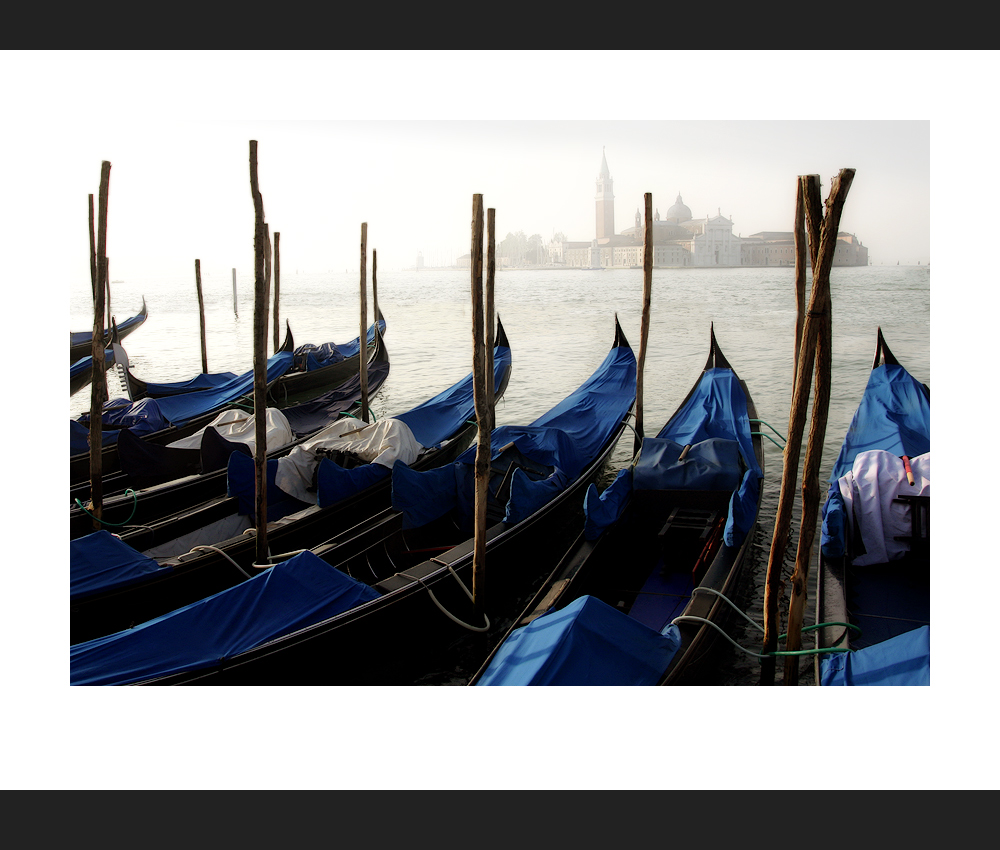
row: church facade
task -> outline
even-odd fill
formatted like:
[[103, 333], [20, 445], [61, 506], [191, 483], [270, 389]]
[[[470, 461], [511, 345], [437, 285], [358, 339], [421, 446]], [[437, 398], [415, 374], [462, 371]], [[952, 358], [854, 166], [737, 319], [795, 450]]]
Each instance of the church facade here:
[[[662, 219], [657, 208], [653, 220], [653, 267], [722, 267], [795, 265], [794, 239], [791, 232], [763, 232], [744, 238], [733, 234], [733, 220], [720, 214], [696, 219], [679, 194]], [[549, 263], [582, 268], [641, 268], [643, 264], [644, 225], [640, 209], [636, 211], [634, 225], [618, 234], [614, 228], [614, 204], [613, 183], [604, 151], [597, 180], [596, 207], [596, 238], [585, 242], [553, 241], [548, 245]], [[868, 265], [868, 251], [853, 234], [840, 233], [833, 265]]]

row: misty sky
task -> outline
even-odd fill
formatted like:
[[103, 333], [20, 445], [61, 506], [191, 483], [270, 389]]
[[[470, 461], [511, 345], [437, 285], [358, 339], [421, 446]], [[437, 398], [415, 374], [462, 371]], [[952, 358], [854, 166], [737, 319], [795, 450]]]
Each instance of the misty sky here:
[[[874, 263], [929, 263], [931, 219], [931, 132], [941, 84], [919, 91], [927, 63], [913, 60], [914, 77], [889, 69], [879, 53], [844, 53], [842, 79], [828, 104], [809, 105], [807, 93], [789, 82], [788, 67], [829, 65], [819, 54], [610, 53], [651, 78], [649, 104], [639, 101], [633, 87], [592, 86], [590, 53], [492, 54], [488, 66], [505, 80], [490, 88], [462, 69], [469, 54], [390, 53], [374, 64], [370, 54], [269, 54], [258, 92], [249, 89], [254, 54], [91, 54], [94, 70], [110, 87], [96, 103], [59, 66], [24, 54], [3, 61], [36, 66], [24, 79], [40, 96], [14, 104], [33, 111], [28, 157], [42, 155], [42, 168], [21, 171], [25, 186], [49, 227], [63, 232], [68, 274], [86, 254], [86, 196], [98, 192], [102, 159], [112, 162], [108, 250], [114, 278], [189, 273], [197, 257], [205, 270], [252, 269], [253, 206], [249, 186], [249, 139], [259, 141], [258, 167], [266, 221], [281, 237], [282, 268], [314, 271], [358, 268], [361, 222], [368, 222], [368, 248], [377, 250], [380, 270], [410, 267], [421, 251], [426, 265], [449, 264], [469, 249], [472, 194], [483, 193], [485, 206], [496, 209], [498, 241], [511, 231], [589, 241], [595, 234], [595, 183], [604, 149], [614, 182], [616, 231], [630, 227], [647, 191], [662, 215], [680, 193], [696, 218], [720, 213], [733, 219], [735, 235], [792, 228], [797, 175], [819, 173], [825, 199], [832, 177], [845, 166], [857, 169], [842, 220], [842, 229], [858, 234]], [[657, 76], [689, 63], [691, 95], [679, 99], [671, 86], [656, 86]], [[701, 86], [720, 95], [696, 96]], [[98, 121], [90, 105], [103, 104]], [[361, 64], [365, 74], [344, 72]]]

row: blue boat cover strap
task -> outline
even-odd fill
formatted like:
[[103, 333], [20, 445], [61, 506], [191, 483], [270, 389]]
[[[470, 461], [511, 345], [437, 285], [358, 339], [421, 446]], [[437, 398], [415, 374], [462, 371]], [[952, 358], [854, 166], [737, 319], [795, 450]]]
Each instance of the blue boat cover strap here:
[[930, 649], [929, 644], [929, 626], [925, 625], [875, 644], [852, 652], [832, 653], [821, 660], [820, 671], [821, 686], [929, 686]]
[[582, 596], [562, 609], [548, 612], [510, 635], [500, 648], [476, 684], [480, 686], [636, 686], [657, 684], [680, 646], [680, 633], [676, 626], [668, 625], [661, 634], [594, 597]]
[[208, 668], [273, 639], [323, 621], [380, 596], [377, 591], [334, 568], [308, 550], [236, 586], [132, 628], [70, 647], [70, 685], [123, 685], [172, 674]]
[[70, 599], [79, 599], [95, 593], [115, 589], [145, 580], [152, 574], [164, 569], [158, 562], [140, 553], [111, 533], [103, 529], [70, 542]]

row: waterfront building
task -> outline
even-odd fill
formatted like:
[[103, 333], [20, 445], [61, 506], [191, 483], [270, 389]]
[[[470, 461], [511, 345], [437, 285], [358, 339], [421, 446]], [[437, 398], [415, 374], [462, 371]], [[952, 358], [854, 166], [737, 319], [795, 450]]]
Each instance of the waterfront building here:
[[[653, 220], [653, 267], [722, 267], [795, 265], [794, 235], [790, 232], [762, 232], [745, 238], [733, 233], [734, 223], [718, 210], [716, 215], [695, 219], [679, 192], [676, 200], [662, 219], [657, 208]], [[604, 150], [596, 184], [595, 208], [596, 220], [596, 238], [588, 241], [568, 241], [561, 237], [553, 238], [547, 247], [549, 263], [582, 268], [641, 268], [643, 263], [644, 225], [640, 209], [636, 209], [634, 225], [619, 233], [615, 233], [613, 181]], [[868, 250], [854, 234], [840, 233], [834, 259], [834, 266], [868, 265]]]

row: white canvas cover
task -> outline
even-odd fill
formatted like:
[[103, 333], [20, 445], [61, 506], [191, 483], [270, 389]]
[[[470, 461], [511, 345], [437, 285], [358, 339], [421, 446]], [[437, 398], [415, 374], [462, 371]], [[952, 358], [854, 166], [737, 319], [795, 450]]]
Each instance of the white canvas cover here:
[[321, 449], [349, 452], [367, 463], [372, 463], [391, 468], [398, 459], [409, 466], [415, 461], [423, 447], [415, 438], [409, 427], [401, 420], [389, 418], [369, 425], [354, 419], [342, 419], [329, 425], [311, 439], [294, 448], [287, 456], [279, 458], [275, 482], [281, 490], [302, 501], [315, 503], [317, 499], [316, 491], [312, 490], [315, 470], [322, 457], [317, 451]]
[[[209, 424], [192, 435], [169, 444], [173, 448], [200, 449], [203, 434], [207, 428], [214, 428], [221, 436], [230, 441], [246, 444], [254, 453], [256, 440], [255, 427], [255, 416], [236, 409], [231, 409], [222, 412]], [[269, 452], [278, 449], [294, 440], [294, 434], [285, 415], [276, 408], [266, 408], [266, 447]]]
[[852, 561], [857, 566], [885, 563], [903, 557], [910, 549], [907, 543], [895, 540], [895, 536], [904, 536], [911, 533], [910, 507], [892, 500], [899, 496], [930, 496], [930, 452], [910, 459], [911, 468], [915, 481], [914, 485], [908, 484], [902, 459], [890, 452], [879, 450], [860, 452], [856, 457], [851, 471], [839, 479], [838, 485], [846, 507], [845, 514], [852, 526], [848, 533], [860, 534], [866, 553]]

